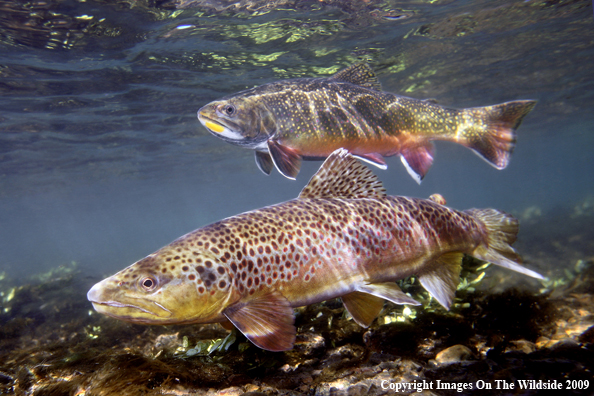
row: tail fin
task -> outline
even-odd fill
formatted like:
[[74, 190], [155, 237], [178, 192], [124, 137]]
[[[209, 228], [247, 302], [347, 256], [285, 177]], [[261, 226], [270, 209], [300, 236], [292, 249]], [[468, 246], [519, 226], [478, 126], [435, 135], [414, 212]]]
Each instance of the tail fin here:
[[482, 124], [484, 129], [478, 131], [474, 128], [470, 128], [462, 133], [465, 140], [464, 144], [492, 165], [498, 169], [503, 169], [508, 165], [510, 157], [515, 146], [516, 138], [516, 130], [520, 125], [524, 117], [532, 110], [537, 101], [528, 100], [518, 101], [508, 102], [496, 105], [484, 107], [467, 109], [464, 111], [476, 118], [478, 118], [477, 123]]
[[544, 279], [544, 277], [536, 272], [528, 269], [521, 265], [522, 259], [511, 246], [515, 242], [519, 228], [517, 219], [506, 213], [493, 209], [470, 209], [465, 212], [484, 224], [487, 231], [487, 243], [478, 246], [471, 255], [477, 258], [521, 273], [539, 279]]

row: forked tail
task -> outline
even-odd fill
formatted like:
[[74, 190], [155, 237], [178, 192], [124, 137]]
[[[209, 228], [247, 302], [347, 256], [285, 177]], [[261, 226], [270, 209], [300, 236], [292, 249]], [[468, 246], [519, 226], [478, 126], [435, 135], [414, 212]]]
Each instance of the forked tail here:
[[479, 245], [470, 255], [474, 257], [521, 273], [539, 279], [545, 279], [542, 275], [526, 268], [521, 265], [522, 259], [516, 252], [511, 245], [515, 242], [519, 228], [517, 219], [506, 213], [493, 209], [470, 209], [465, 212], [484, 224], [487, 231], [487, 243]]
[[475, 108], [466, 109], [465, 112], [477, 120], [474, 123], [483, 127], [479, 129], [471, 128], [462, 133], [463, 144], [468, 147], [492, 165], [498, 169], [504, 169], [508, 164], [516, 142], [516, 130], [520, 125], [524, 117], [532, 110], [537, 101], [527, 100], [502, 103], [497, 105]]

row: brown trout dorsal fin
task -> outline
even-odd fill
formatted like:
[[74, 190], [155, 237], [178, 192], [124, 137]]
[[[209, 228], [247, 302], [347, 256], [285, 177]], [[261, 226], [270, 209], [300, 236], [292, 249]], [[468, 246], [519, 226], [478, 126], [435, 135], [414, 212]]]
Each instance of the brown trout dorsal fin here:
[[420, 305], [422, 304], [407, 295], [402, 291], [396, 283], [392, 282], [386, 282], [382, 283], [373, 283], [356, 286], [357, 291], [370, 294], [380, 298], [385, 299], [395, 304], [400, 305], [408, 304], [409, 305]]
[[232, 323], [253, 343], [260, 348], [271, 351], [283, 351], [292, 349], [296, 336], [296, 329], [294, 326], [294, 312], [288, 300], [277, 291], [261, 295], [244, 302], [241, 301], [226, 308], [223, 313], [227, 318]]
[[429, 270], [418, 275], [420, 281], [423, 286], [444, 308], [449, 309], [454, 298], [458, 283], [461, 269], [461, 265], [463, 257], [463, 253], [459, 252], [450, 252], [442, 255], [435, 260]]
[[383, 307], [384, 303], [383, 299], [367, 293], [355, 291], [341, 297], [343, 303], [345, 308], [353, 318], [356, 323], [365, 328], [369, 327], [373, 321], [379, 314]]
[[334, 151], [325, 161], [317, 172], [301, 192], [298, 198], [366, 198], [375, 197], [380, 198], [386, 196], [385, 190], [382, 184], [369, 168], [360, 163], [357, 159], [346, 150], [341, 148]]
[[274, 166], [272, 159], [269, 153], [262, 152], [255, 150], [255, 161], [258, 167], [264, 174], [269, 175], [270, 175], [271, 171]]
[[300, 170], [302, 158], [294, 149], [280, 145], [280, 144], [272, 140], [267, 140], [268, 147], [271, 159], [278, 171], [284, 176], [295, 181], [295, 179]]
[[334, 74], [330, 79], [340, 81], [342, 81], [357, 85], [374, 90], [381, 91], [381, 85], [372, 68], [366, 63], [356, 63]]

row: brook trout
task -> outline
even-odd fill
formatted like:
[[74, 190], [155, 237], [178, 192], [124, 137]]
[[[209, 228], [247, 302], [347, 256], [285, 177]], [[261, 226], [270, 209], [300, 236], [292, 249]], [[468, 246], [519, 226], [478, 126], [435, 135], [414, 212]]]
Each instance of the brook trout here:
[[404, 97], [381, 91], [380, 82], [367, 64], [356, 64], [328, 78], [306, 78], [285, 80], [266, 84], [231, 95], [207, 104], [198, 111], [198, 119], [214, 135], [232, 144], [254, 149], [256, 162], [261, 171], [269, 175], [274, 165], [286, 178], [295, 179], [300, 169], [302, 159], [323, 159], [339, 148], [344, 148], [357, 157], [383, 169], [387, 168], [384, 156], [400, 155], [403, 163], [411, 176], [420, 183], [432, 164], [434, 153], [433, 140], [452, 141], [468, 147], [496, 168], [502, 169], [507, 166], [516, 141], [516, 131], [525, 115], [531, 111], [536, 102], [531, 100], [514, 101], [491, 106], [463, 109], [446, 108], [431, 102]]
[[257, 346], [270, 351], [291, 350], [296, 336], [293, 308], [340, 297], [355, 321], [362, 326], [368, 327], [380, 312], [385, 300], [398, 304], [421, 304], [400, 290], [394, 281], [416, 275], [426, 290], [444, 307], [449, 308], [458, 285], [462, 258], [465, 253], [538, 279], [541, 275], [520, 265], [521, 260], [511, 245], [516, 239], [519, 224], [512, 216], [493, 209], [457, 211], [442, 205], [443, 199], [439, 194], [428, 200], [386, 195], [384, 188], [371, 171], [345, 150], [339, 149], [329, 157], [296, 199], [290, 201], [237, 215], [193, 231], [125, 269], [93, 286], [87, 295], [97, 312], [134, 323], [152, 324], [208, 323], [221, 322], [228, 328], [232, 324]]

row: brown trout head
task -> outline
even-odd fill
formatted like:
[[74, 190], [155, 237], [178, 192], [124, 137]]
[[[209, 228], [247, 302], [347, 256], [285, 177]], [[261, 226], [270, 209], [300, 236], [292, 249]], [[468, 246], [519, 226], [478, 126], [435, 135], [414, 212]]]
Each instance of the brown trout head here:
[[265, 143], [276, 130], [276, 126], [273, 114], [267, 109], [263, 103], [259, 102], [255, 96], [247, 96], [243, 94], [224, 98], [210, 103], [199, 109], [197, 114], [199, 120], [206, 129], [212, 134], [230, 143], [241, 146], [254, 149], [261, 149], [265, 147]]
[[208, 252], [196, 252], [191, 257], [183, 258], [188, 254], [178, 252], [174, 245], [169, 245], [96, 284], [89, 290], [87, 297], [97, 312], [122, 320], [135, 323], [148, 324], [209, 323], [224, 321], [221, 311], [227, 306], [232, 293], [229, 292], [230, 282], [227, 276], [227, 269], [214, 262]]

